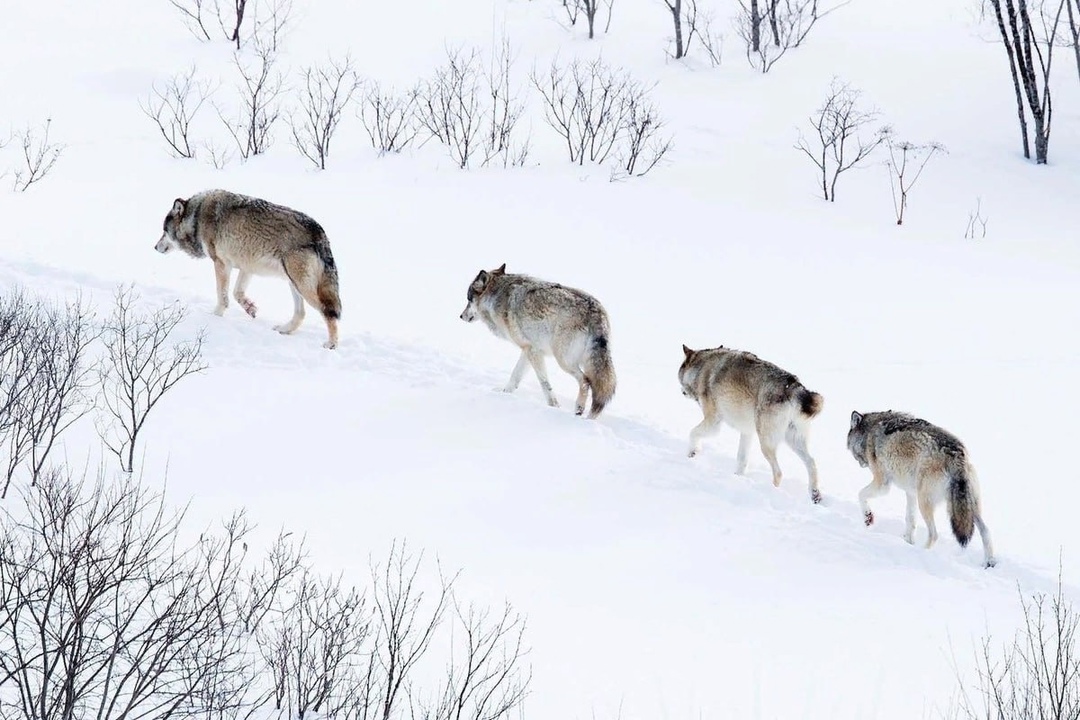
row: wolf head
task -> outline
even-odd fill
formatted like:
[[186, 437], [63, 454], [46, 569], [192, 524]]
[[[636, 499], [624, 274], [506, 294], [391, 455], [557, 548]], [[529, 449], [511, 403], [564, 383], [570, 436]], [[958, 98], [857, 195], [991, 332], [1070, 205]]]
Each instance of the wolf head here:
[[864, 415], [856, 411], [852, 411], [849, 432], [847, 438], [847, 447], [861, 467], [865, 468], [868, 467], [868, 461], [866, 457], [866, 451], [868, 427]]
[[205, 251], [195, 232], [194, 217], [188, 214], [190, 200], [177, 198], [163, 222], [163, 234], [155, 246], [155, 250], [161, 253], [166, 254], [176, 249], [181, 249], [194, 257], [205, 257]]
[[694, 382], [697, 376], [697, 368], [694, 367], [694, 359], [698, 352], [685, 345], [682, 346], [684, 354], [684, 360], [679, 370], [678, 376], [684, 397], [697, 400], [696, 393], [694, 389]]
[[469, 322], [475, 321], [479, 314], [479, 305], [480, 301], [495, 279], [505, 274], [506, 263], [491, 271], [481, 270], [469, 286], [467, 292], [467, 305], [459, 317], [464, 321]]

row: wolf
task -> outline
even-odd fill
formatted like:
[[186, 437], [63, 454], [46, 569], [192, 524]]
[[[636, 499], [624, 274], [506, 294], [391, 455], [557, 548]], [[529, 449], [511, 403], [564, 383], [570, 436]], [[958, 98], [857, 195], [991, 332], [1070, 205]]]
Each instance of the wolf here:
[[862, 468], [871, 468], [873, 480], [859, 492], [859, 500], [867, 527], [875, 521], [868, 504], [869, 499], [884, 495], [893, 483], [907, 494], [905, 541], [912, 545], [914, 541], [916, 501], [929, 533], [926, 548], [932, 548], [938, 537], [934, 516], [935, 508], [946, 498], [953, 533], [961, 546], [966, 546], [977, 527], [983, 544], [985, 565], [988, 569], [996, 564], [989, 531], [983, 519], [977, 477], [965, 446], [955, 435], [929, 422], [905, 413], [890, 410], [881, 412], [852, 412], [846, 446]]
[[154, 249], [163, 254], [179, 249], [195, 258], [210, 257], [214, 264], [217, 290], [216, 314], [221, 317], [229, 304], [228, 289], [232, 269], [239, 269], [232, 296], [253, 319], [258, 309], [245, 293], [252, 275], [282, 277], [288, 281], [294, 301], [294, 315], [288, 322], [274, 328], [282, 333], [291, 334], [299, 327], [305, 316], [305, 300], [322, 314], [328, 329], [328, 339], [323, 346], [331, 350], [338, 345], [338, 323], [341, 313], [337, 268], [325, 231], [315, 220], [302, 212], [261, 199], [219, 189], [201, 191], [188, 199], [176, 198], [164, 220], [162, 235]]
[[678, 373], [683, 395], [697, 402], [703, 413], [703, 420], [690, 431], [689, 457], [695, 457], [700, 451], [703, 438], [719, 430], [721, 423], [726, 422], [740, 433], [736, 464], [736, 474], [745, 474], [751, 438], [757, 435], [762, 453], [772, 469], [774, 487], [779, 485], [783, 476], [775, 455], [779, 444], [784, 440], [802, 460], [808, 472], [811, 502], [821, 502], [817, 465], [807, 446], [810, 420], [820, 413], [824, 404], [824, 396], [806, 389], [795, 375], [748, 352], [723, 347], [695, 350], [683, 345], [684, 359]]
[[493, 270], [481, 270], [469, 285], [467, 291], [467, 304], [459, 318], [467, 322], [482, 320], [494, 335], [515, 343], [522, 351], [503, 391], [514, 392], [519, 385], [528, 364], [532, 366], [550, 407], [558, 407], [546, 370], [545, 357], [552, 354], [560, 367], [577, 380], [579, 387], [575, 409], [576, 415], [583, 415], [590, 390], [592, 397], [588, 418], [596, 418], [613, 398], [616, 387], [616, 377], [610, 351], [610, 323], [605, 309], [597, 299], [578, 289], [520, 274], [506, 273], [506, 263]]

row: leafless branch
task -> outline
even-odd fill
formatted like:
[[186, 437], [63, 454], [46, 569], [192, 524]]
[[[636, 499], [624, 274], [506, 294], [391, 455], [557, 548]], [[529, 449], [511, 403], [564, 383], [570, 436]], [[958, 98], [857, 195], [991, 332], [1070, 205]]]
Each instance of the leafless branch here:
[[321, 169], [325, 169], [331, 142], [344, 113], [361, 84], [350, 57], [346, 56], [342, 61], [330, 60], [325, 66], [305, 68], [303, 72], [303, 85], [300, 91], [299, 115], [291, 115], [289, 121], [295, 146], [301, 154]]
[[137, 296], [133, 290], [121, 288], [117, 291], [113, 312], [104, 327], [103, 338], [105, 353], [98, 370], [103, 407], [98, 422], [98, 432], [104, 444], [119, 459], [122, 469], [129, 474], [133, 471], [136, 444], [150, 413], [165, 394], [183, 379], [207, 369], [202, 357], [203, 337], [201, 331], [193, 340], [185, 341], [174, 340], [173, 334], [186, 315], [185, 308], [175, 304], [163, 306], [148, 314], [140, 314], [134, 306]]
[[252, 156], [264, 153], [271, 145], [273, 138], [273, 127], [279, 119], [282, 111], [280, 97], [284, 90], [284, 77], [276, 68], [277, 57], [275, 52], [266, 47], [257, 47], [253, 61], [247, 64], [243, 61], [240, 53], [236, 53], [234, 61], [242, 80], [237, 87], [240, 109], [232, 119], [227, 119], [221, 108], [216, 108], [219, 116], [233, 138], [241, 158], [245, 160]]
[[205, 102], [213, 94], [209, 81], [195, 79], [195, 69], [194, 64], [189, 70], [172, 76], [160, 89], [155, 82], [152, 95], [144, 102], [140, 100], [140, 106], [146, 116], [153, 121], [171, 150], [172, 156], [180, 158], [195, 158], [196, 150], [192, 137], [191, 126], [197, 114]]
[[886, 143], [889, 153], [887, 164], [890, 174], [890, 181], [897, 224], [902, 226], [907, 204], [908, 193], [917, 181], [930, 159], [938, 152], [947, 152], [944, 146], [936, 142], [920, 145], [916, 145], [907, 141], [895, 141], [890, 133], [886, 138]]
[[40, 128], [28, 127], [14, 134], [22, 149], [22, 162], [13, 172], [14, 180], [13, 189], [20, 192], [25, 191], [33, 184], [42, 180], [49, 174], [66, 148], [63, 144], [50, 141], [51, 118], [45, 121]]
[[400, 94], [391, 89], [383, 90], [376, 82], [368, 84], [361, 100], [361, 108], [357, 113], [374, 147], [381, 155], [388, 152], [397, 153], [409, 146], [417, 135], [419, 128], [415, 118], [415, 110], [419, 90], [415, 88]]

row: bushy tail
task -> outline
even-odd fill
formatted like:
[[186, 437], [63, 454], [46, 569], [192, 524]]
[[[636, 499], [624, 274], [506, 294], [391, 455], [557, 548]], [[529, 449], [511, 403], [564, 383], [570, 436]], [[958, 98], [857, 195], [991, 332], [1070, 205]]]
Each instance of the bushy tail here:
[[962, 464], [950, 473], [948, 492], [948, 508], [953, 534], [961, 546], [966, 546], [971, 540], [974, 530], [977, 507], [966, 464]]
[[616, 385], [616, 377], [606, 335], [600, 335], [591, 338], [583, 369], [592, 394], [592, 400], [589, 418], [596, 418], [610, 401], [615, 393]]
[[317, 293], [323, 316], [329, 320], [338, 320], [341, 315], [341, 301], [339, 296], [337, 267], [324, 234], [315, 245], [315, 250], [320, 262], [321, 270], [317, 285]]
[[809, 390], [805, 388], [800, 388], [798, 396], [801, 413], [807, 418], [813, 418], [822, 410], [824, 403], [824, 397], [820, 394]]

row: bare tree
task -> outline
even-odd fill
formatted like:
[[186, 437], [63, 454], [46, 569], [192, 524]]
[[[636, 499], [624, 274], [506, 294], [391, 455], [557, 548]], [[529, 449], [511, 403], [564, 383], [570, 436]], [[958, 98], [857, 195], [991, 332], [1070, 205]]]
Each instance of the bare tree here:
[[191, 126], [197, 114], [205, 102], [213, 94], [209, 81], [195, 79], [195, 69], [194, 64], [189, 70], [172, 76], [160, 89], [156, 82], [153, 87], [153, 94], [144, 102], [140, 100], [140, 106], [146, 116], [153, 121], [169, 147], [173, 156], [179, 158], [195, 158], [196, 149], [192, 136]]
[[906, 141], [896, 141], [890, 133], [886, 138], [886, 143], [889, 153], [889, 159], [886, 163], [890, 174], [890, 184], [897, 224], [902, 226], [907, 203], [908, 194], [921, 175], [926, 165], [935, 154], [947, 152], [944, 146], [936, 142], [919, 145]]
[[202, 354], [203, 335], [201, 331], [191, 340], [175, 340], [173, 334], [186, 315], [186, 310], [177, 304], [163, 306], [148, 314], [139, 313], [134, 306], [137, 298], [133, 290], [121, 288], [116, 293], [114, 309], [103, 330], [104, 356], [98, 369], [103, 407], [98, 422], [98, 433], [106, 447], [119, 459], [122, 469], [129, 473], [133, 472], [136, 443], [150, 413], [164, 395], [183, 379], [207, 369]]
[[532, 81], [543, 97], [545, 117], [549, 125], [561, 135], [566, 144], [571, 162], [583, 165], [586, 161], [603, 163], [611, 152], [625, 126], [620, 113], [624, 106], [623, 100], [633, 82], [626, 71], [615, 71], [599, 59], [586, 62], [576, 59], [567, 67], [553, 62], [546, 78], [533, 73]]
[[375, 642], [374, 658], [379, 674], [379, 694], [375, 717], [379, 720], [392, 720], [415, 666], [427, 651], [446, 610], [456, 577], [443, 578], [434, 597], [426, 600], [425, 592], [416, 584], [423, 553], [417, 558], [408, 553], [405, 544], [398, 545], [395, 541], [385, 566], [371, 565]]
[[14, 180], [13, 189], [20, 192], [25, 191], [33, 184], [42, 180], [50, 173], [66, 148], [63, 144], [50, 141], [51, 117], [38, 128], [28, 126], [14, 135], [22, 149], [22, 161], [13, 172]]
[[90, 311], [77, 299], [63, 306], [28, 301], [20, 291], [0, 299], [0, 441], [7, 445], [8, 453], [1, 497], [5, 497], [16, 472], [25, 465], [33, 486], [46, 470], [46, 464], [58, 438], [75, 422], [90, 411], [91, 370], [88, 354], [97, 334]]
[[679, 59], [686, 56], [693, 38], [697, 31], [697, 22], [698, 12], [696, 0], [662, 0], [671, 14], [674, 28], [675, 51], [674, 58]]
[[219, 116], [233, 138], [242, 159], [264, 153], [270, 146], [273, 140], [273, 127], [280, 118], [282, 110], [280, 97], [284, 90], [284, 77], [276, 68], [277, 54], [267, 47], [258, 46], [251, 64], [245, 63], [237, 52], [234, 61], [240, 75], [241, 81], [237, 88], [240, 106], [239, 111], [232, 119], [227, 119], [221, 108], [217, 109]]
[[[574, 3], [579, 9], [585, 13], [588, 29], [588, 35], [589, 39], [594, 39], [596, 22], [600, 9], [605, 4], [607, 8], [607, 19], [604, 31], [606, 33], [610, 31], [610, 27], [614, 0], [569, 0], [570, 3]], [[571, 23], [576, 20], [576, 16]]]
[[984, 639], [978, 653], [976, 677], [969, 681], [958, 676], [959, 691], [952, 717], [968, 720], [1076, 720], [1080, 716], [1080, 616], [1065, 596], [1059, 575], [1057, 591], [1051, 595], [1039, 593], [1030, 598], [1021, 597], [1023, 622], [1012, 641], [995, 650], [989, 637]]
[[1008, 59], [1014, 90], [1025, 158], [1031, 157], [1026, 114], [1030, 113], [1033, 124], [1036, 164], [1046, 164], [1053, 108], [1049, 83], [1054, 49], [1062, 13], [1067, 0], [1052, 0], [1050, 15], [1035, 13], [1045, 19], [1041, 33], [1034, 22], [1026, 0], [989, 0]]
[[864, 136], [867, 130], [878, 118], [877, 110], [864, 110], [859, 107], [860, 91], [834, 79], [825, 102], [810, 120], [816, 138], [809, 140], [800, 132], [796, 147], [812, 160], [820, 172], [822, 193], [825, 200], [835, 202], [837, 180], [842, 173], [863, 163], [889, 135], [890, 131], [886, 126], [879, 127], [868, 137]]
[[369, 618], [362, 595], [354, 588], [342, 588], [341, 578], [315, 577], [307, 568], [296, 584], [291, 587], [289, 603], [279, 615], [270, 621], [259, 641], [264, 659], [273, 670], [276, 709], [286, 709], [288, 717], [304, 718], [310, 713], [321, 713], [326, 716], [335, 716], [353, 686], [352, 675], [362, 656], [362, 648], [369, 629]]
[[500, 720], [508, 717], [524, 702], [531, 676], [522, 672], [521, 664], [527, 652], [523, 645], [525, 622], [507, 603], [500, 615], [492, 616], [490, 612], [470, 605], [466, 610], [455, 600], [454, 605], [456, 622], [453, 629], [451, 656], [446, 682], [438, 703], [427, 715], [435, 720]]
[[1077, 67], [1078, 77], [1080, 77], [1080, 0], [1064, 0], [1064, 4], [1067, 12], [1067, 28], [1069, 31], [1069, 41], [1068, 45], [1072, 48], [1075, 62]]
[[480, 93], [480, 54], [474, 48], [467, 56], [461, 50], [447, 50], [447, 62], [436, 71], [433, 77], [422, 84], [417, 98], [416, 113], [417, 120], [430, 136], [445, 146], [458, 166], [463, 169], [468, 167], [473, 156], [481, 146], [484, 129], [484, 108]]
[[986, 237], [988, 218], [982, 214], [981, 203], [981, 198], [977, 198], [976, 206], [973, 210], [969, 212], [964, 237], [966, 239], [983, 239]]
[[789, 50], [800, 46], [820, 18], [824, 17], [847, 2], [843, 2], [827, 10], [820, 9], [818, 0], [748, 0], [739, 0], [739, 7], [735, 20], [735, 30], [745, 44], [747, 59], [751, 66], [765, 74]]
[[0, 716], [60, 720], [89, 717], [136, 718], [191, 717], [196, 690], [212, 670], [197, 650], [218, 634], [218, 608], [228, 601], [242, 579], [235, 553], [242, 545], [242, 537], [218, 543], [204, 534], [194, 547], [180, 545], [181, 513], [168, 510], [161, 499], [131, 480], [89, 483], [58, 470], [44, 475], [36, 488], [25, 488], [19, 510], [0, 513], [0, 586], [5, 599], [0, 614], [0, 683], [11, 690], [0, 693]]
[[181, 14], [185, 25], [191, 33], [202, 40], [211, 41], [212, 37], [206, 26], [209, 21], [209, 15], [213, 14], [216, 18], [220, 18], [219, 0], [169, 0], [171, 5]]
[[635, 84], [624, 97], [620, 114], [623, 119], [622, 139], [615, 149], [617, 164], [612, 178], [643, 176], [653, 169], [669, 152], [673, 144], [671, 137], [664, 130], [665, 124], [647, 96], [645, 88]]
[[671, 138], [662, 131], [663, 123], [649, 98], [650, 89], [634, 79], [625, 71], [615, 71], [598, 59], [587, 62], [575, 59], [567, 68], [554, 61], [546, 77], [533, 73], [532, 82], [543, 98], [546, 121], [565, 141], [570, 161], [582, 165], [586, 162], [604, 163], [612, 156], [618, 163], [612, 174], [613, 178], [645, 174], [658, 163], [671, 147]]
[[515, 58], [509, 41], [505, 39], [497, 49], [493, 48], [488, 68], [483, 75], [488, 103], [485, 112], [487, 122], [483, 143], [484, 166], [497, 159], [504, 167], [524, 165], [529, 152], [529, 141], [517, 142], [517, 130], [525, 108], [519, 89], [512, 82], [512, 74]]
[[290, 116], [290, 124], [294, 143], [301, 154], [321, 169], [325, 169], [331, 141], [346, 109], [350, 104], [361, 83], [349, 56], [339, 61], [331, 59], [325, 66], [306, 67], [303, 72], [303, 86], [300, 92], [300, 114]]
[[396, 153], [411, 145], [419, 130], [415, 117], [415, 108], [419, 90], [415, 88], [401, 94], [391, 90], [383, 90], [376, 82], [369, 83], [361, 100], [361, 106], [358, 115], [371, 141], [373, 147], [381, 154], [389, 152]]

